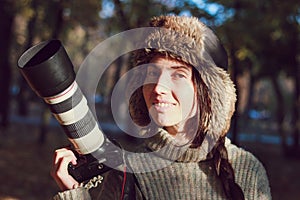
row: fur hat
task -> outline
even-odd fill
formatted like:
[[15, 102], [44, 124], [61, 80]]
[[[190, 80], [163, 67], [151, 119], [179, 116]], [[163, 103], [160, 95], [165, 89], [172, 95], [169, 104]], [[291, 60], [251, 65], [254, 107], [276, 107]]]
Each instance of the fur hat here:
[[[150, 22], [150, 27], [157, 27], [146, 39], [147, 48], [137, 51], [135, 57], [135, 65], [141, 65], [149, 62], [153, 56], [153, 52], [162, 53], [168, 52], [169, 55], [179, 60], [187, 63], [193, 66], [198, 70], [201, 77], [208, 89], [209, 97], [211, 101], [211, 116], [208, 123], [207, 135], [209, 135], [211, 139], [216, 140], [221, 136], [224, 136], [228, 131], [236, 100], [235, 88], [230, 76], [227, 72], [228, 58], [225, 50], [214, 32], [195, 17], [177, 16], [160, 16], [158, 17], [154, 17]], [[130, 112], [137, 121], [143, 121], [145, 117], [142, 117], [145, 113], [138, 111], [130, 105]], [[132, 83], [143, 80], [143, 76], [138, 75], [133, 78]], [[134, 103], [144, 102], [143, 97], [137, 96]], [[142, 103], [144, 107], [145, 109], [145, 104]]]

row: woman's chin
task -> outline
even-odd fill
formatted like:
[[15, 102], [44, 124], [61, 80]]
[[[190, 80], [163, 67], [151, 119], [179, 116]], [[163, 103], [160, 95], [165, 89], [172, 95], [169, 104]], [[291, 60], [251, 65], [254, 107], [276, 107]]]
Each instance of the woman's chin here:
[[171, 127], [175, 126], [178, 122], [169, 121], [169, 120], [156, 119], [155, 121], [154, 119], [155, 124], [160, 127]]

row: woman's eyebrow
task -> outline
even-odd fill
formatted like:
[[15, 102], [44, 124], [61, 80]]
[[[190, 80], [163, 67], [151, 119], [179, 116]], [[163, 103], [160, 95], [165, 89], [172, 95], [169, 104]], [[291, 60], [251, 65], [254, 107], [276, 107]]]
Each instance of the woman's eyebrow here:
[[175, 66], [171, 66], [171, 68], [178, 69], [179, 68], [188, 69], [190, 68], [184, 65], [173, 65]]
[[171, 66], [170, 69], [175, 70], [179, 69], [182, 70], [187, 71], [191, 71], [190, 67], [183, 65], [173, 65], [175, 66]]
[[[176, 70], [180, 69], [186, 71], [191, 71], [189, 66], [183, 65], [177, 64], [179, 65], [172, 65], [169, 67], [167, 68], [170, 70]], [[158, 69], [162, 66], [164, 65], [157, 64], [153, 64], [151, 65], [147, 68]]]

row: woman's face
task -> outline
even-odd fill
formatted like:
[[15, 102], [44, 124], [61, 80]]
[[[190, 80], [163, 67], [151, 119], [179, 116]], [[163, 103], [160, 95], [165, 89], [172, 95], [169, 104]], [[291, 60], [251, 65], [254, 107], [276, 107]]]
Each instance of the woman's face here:
[[195, 115], [196, 111], [195, 90], [192, 78], [192, 67], [187, 65], [184, 63], [171, 58], [166, 58], [162, 56], [156, 56], [151, 61], [147, 69], [146, 77], [143, 89], [143, 95], [151, 117], [158, 126], [165, 127], [169, 133], [174, 134], [183, 130], [186, 120]]

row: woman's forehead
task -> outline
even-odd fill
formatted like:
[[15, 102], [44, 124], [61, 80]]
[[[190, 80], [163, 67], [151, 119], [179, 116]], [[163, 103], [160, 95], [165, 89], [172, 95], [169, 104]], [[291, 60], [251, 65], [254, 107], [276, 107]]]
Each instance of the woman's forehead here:
[[177, 67], [192, 68], [192, 66], [182, 61], [175, 58], [171, 57], [167, 55], [156, 55], [151, 59], [149, 64], [153, 63], [157, 65], [158, 67], [161, 64], [167, 64], [171, 66]]

